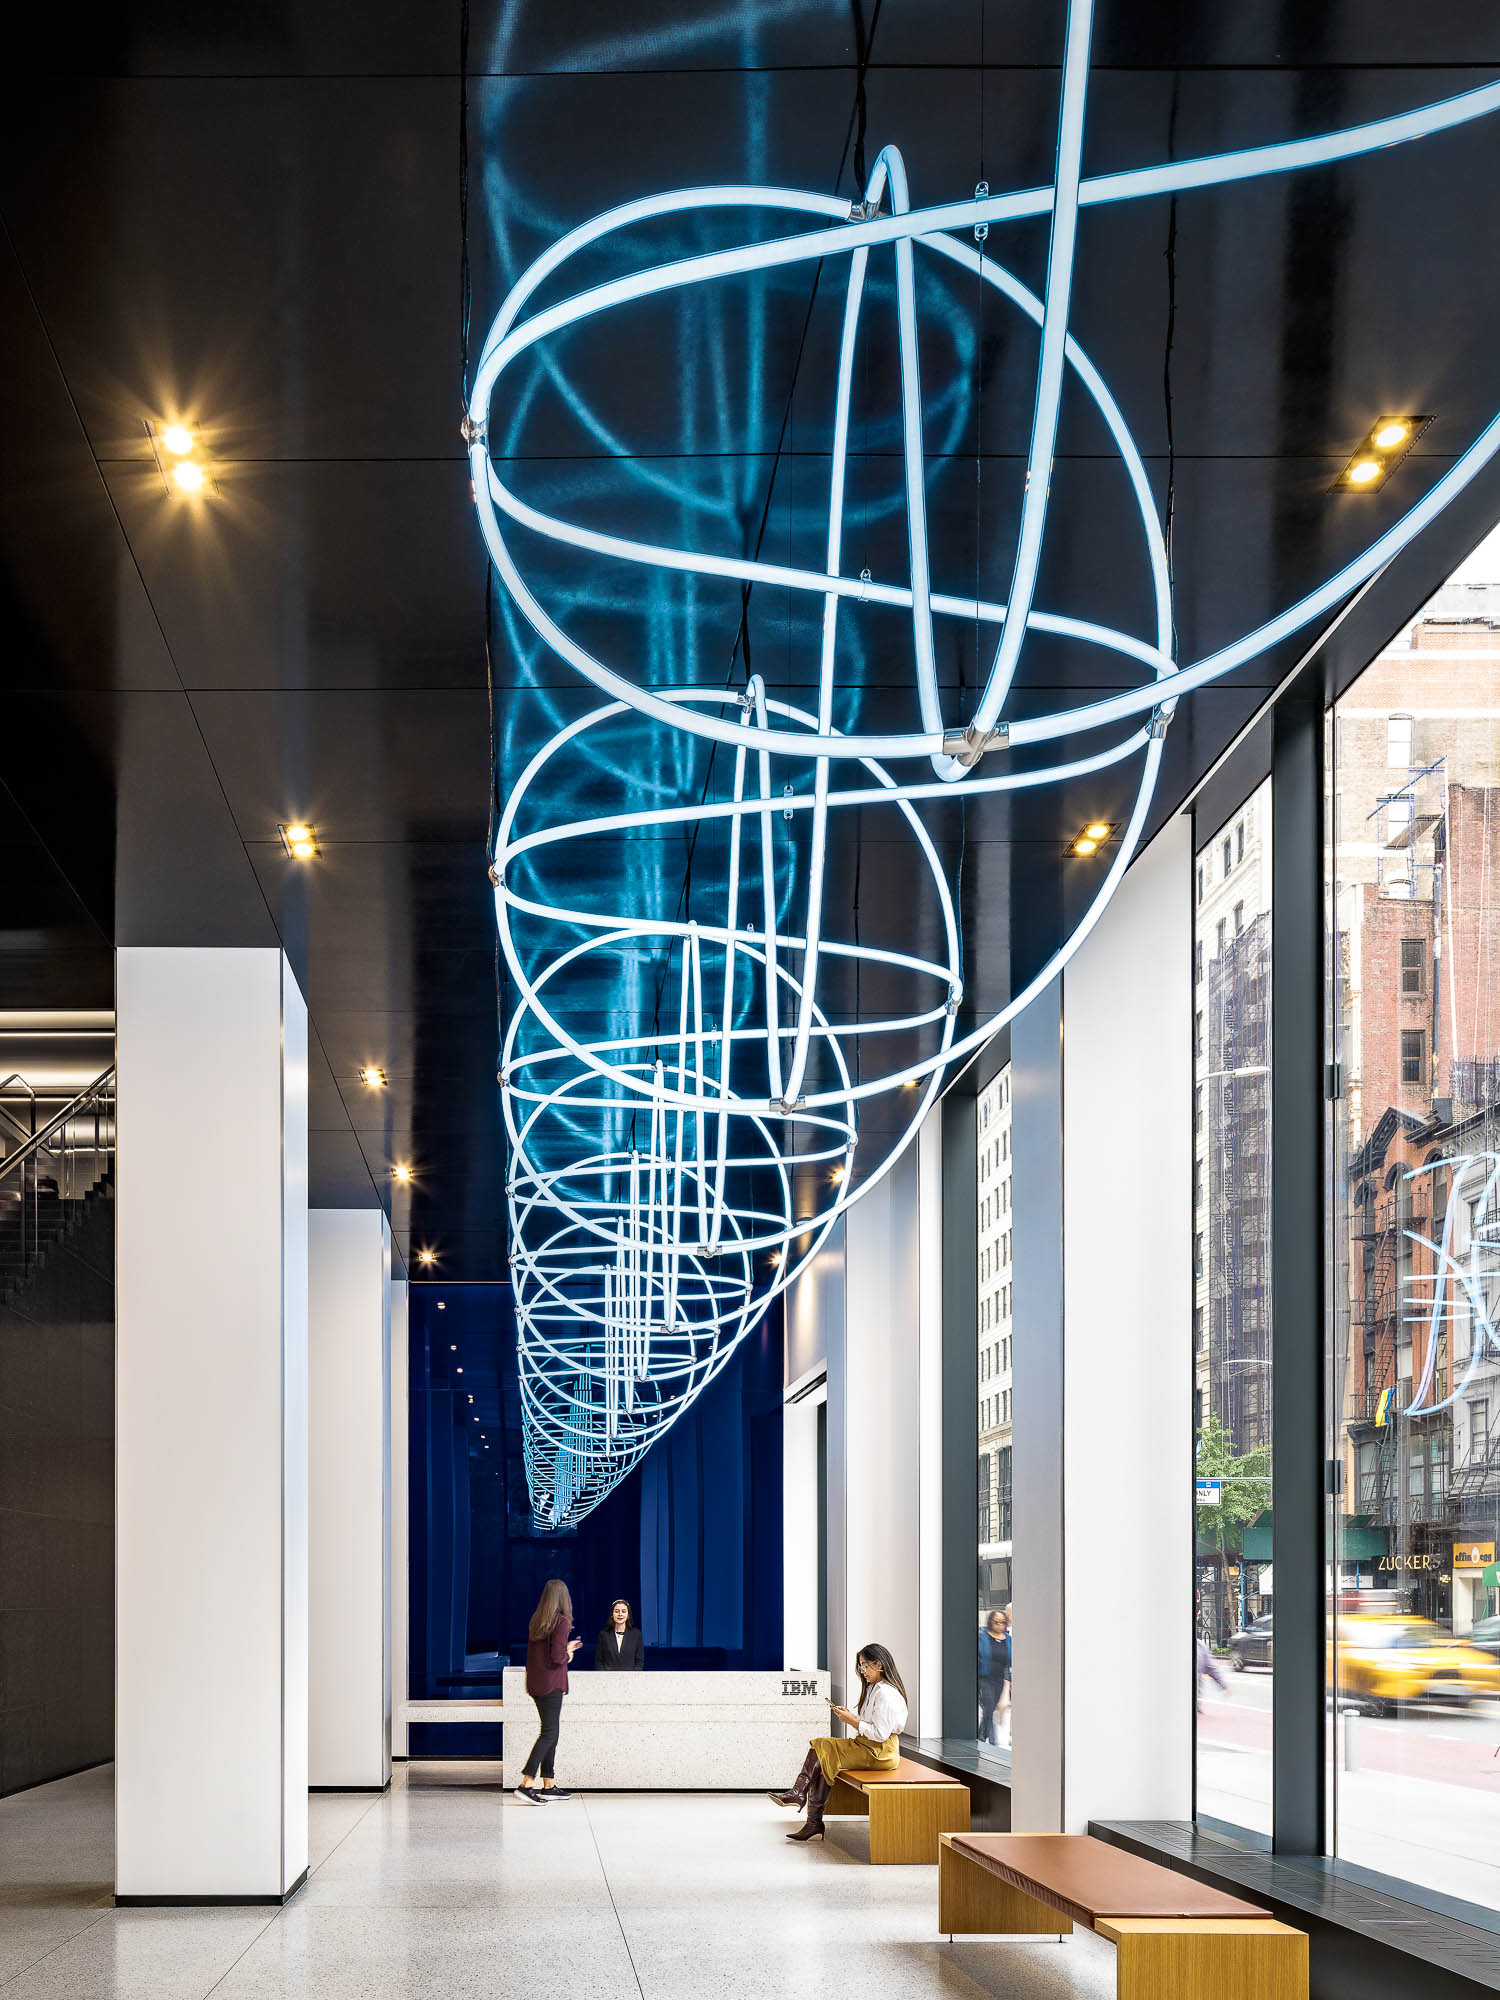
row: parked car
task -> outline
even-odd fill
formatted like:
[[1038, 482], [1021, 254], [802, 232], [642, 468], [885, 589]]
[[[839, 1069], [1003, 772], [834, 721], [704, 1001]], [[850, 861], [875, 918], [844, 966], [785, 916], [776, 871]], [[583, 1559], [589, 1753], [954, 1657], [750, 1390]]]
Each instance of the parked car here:
[[1431, 1620], [1410, 1616], [1354, 1613], [1339, 1618], [1336, 1644], [1330, 1639], [1330, 1677], [1333, 1673], [1335, 1652], [1338, 1696], [1356, 1701], [1376, 1714], [1396, 1714], [1400, 1702], [1450, 1700], [1464, 1703], [1500, 1694], [1500, 1658], [1464, 1640], [1456, 1640]]
[[1266, 1614], [1256, 1620], [1247, 1628], [1231, 1637], [1229, 1647], [1231, 1667], [1236, 1671], [1242, 1671], [1248, 1666], [1270, 1666], [1272, 1662], [1272, 1614]]

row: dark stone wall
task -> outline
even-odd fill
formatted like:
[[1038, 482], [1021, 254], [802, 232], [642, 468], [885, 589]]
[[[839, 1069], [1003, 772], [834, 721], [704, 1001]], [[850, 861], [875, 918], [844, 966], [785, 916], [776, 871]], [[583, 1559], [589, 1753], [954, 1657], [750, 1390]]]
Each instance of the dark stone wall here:
[[98, 1194], [26, 1286], [0, 1308], [0, 1795], [107, 1760], [113, 1755], [113, 1667], [114, 1203]]

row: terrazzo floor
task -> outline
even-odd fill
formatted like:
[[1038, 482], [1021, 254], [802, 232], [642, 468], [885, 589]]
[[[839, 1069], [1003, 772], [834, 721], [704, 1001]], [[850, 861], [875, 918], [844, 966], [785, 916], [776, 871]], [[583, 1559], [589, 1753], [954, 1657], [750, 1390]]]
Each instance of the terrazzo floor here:
[[595, 1795], [536, 1809], [502, 1795], [494, 1765], [418, 1763], [401, 1766], [386, 1796], [318, 1795], [310, 1799], [311, 1874], [286, 1909], [161, 1910], [112, 1908], [112, 1795], [109, 1769], [82, 1774], [0, 1802], [0, 1995], [5, 2000], [395, 2000], [507, 2000], [546, 1993], [550, 2000], [751, 2000], [858, 1995], [860, 2000], [1104, 2000], [1115, 1991], [1112, 1949], [1086, 1932], [1066, 1939], [946, 1944], [935, 1937], [935, 1869], [867, 1866], [864, 1825], [845, 1821], [808, 1850], [787, 1844], [783, 1833], [797, 1822], [758, 1797]]

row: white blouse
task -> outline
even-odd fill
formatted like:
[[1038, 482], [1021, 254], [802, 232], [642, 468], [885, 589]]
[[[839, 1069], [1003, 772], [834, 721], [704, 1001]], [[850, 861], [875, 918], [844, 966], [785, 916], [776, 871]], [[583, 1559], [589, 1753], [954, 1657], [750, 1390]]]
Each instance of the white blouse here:
[[886, 1681], [879, 1681], [870, 1686], [861, 1711], [857, 1734], [872, 1741], [881, 1742], [904, 1729], [908, 1718], [908, 1704], [895, 1687]]

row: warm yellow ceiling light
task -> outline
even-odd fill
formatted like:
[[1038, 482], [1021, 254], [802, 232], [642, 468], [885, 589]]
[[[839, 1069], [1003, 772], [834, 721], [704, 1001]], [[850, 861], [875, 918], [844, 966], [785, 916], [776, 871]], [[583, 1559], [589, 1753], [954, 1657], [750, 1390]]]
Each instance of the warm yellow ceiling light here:
[[315, 858], [318, 852], [315, 828], [301, 823], [278, 824], [278, 830], [287, 853], [294, 858], [301, 860]]
[[396, 1164], [393, 1169], [393, 1177], [397, 1183], [408, 1184], [412, 1177], [410, 1167], [405, 1164]]
[[191, 431], [181, 424], [169, 424], [163, 428], [160, 434], [163, 446], [174, 455], [181, 457], [191, 453], [194, 448], [195, 440]]
[[205, 484], [206, 478], [203, 468], [191, 459], [183, 459], [172, 468], [172, 480], [179, 490], [191, 494], [201, 492]]
[[424, 1266], [432, 1266], [435, 1262], [435, 1253], [430, 1249], [421, 1249], [418, 1254], [420, 1263]]
[[1072, 850], [1075, 855], [1082, 857], [1086, 857], [1093, 854], [1097, 850], [1099, 843], [1085, 835], [1079, 837], [1075, 842]]
[[361, 1068], [359, 1073], [361, 1081], [369, 1088], [385, 1088], [387, 1081], [386, 1073], [382, 1068], [372, 1065], [368, 1065]]
[[1431, 414], [1388, 414], [1378, 418], [1334, 482], [1332, 490], [1355, 491], [1372, 494], [1380, 490], [1410, 452], [1419, 437], [1433, 421]]

